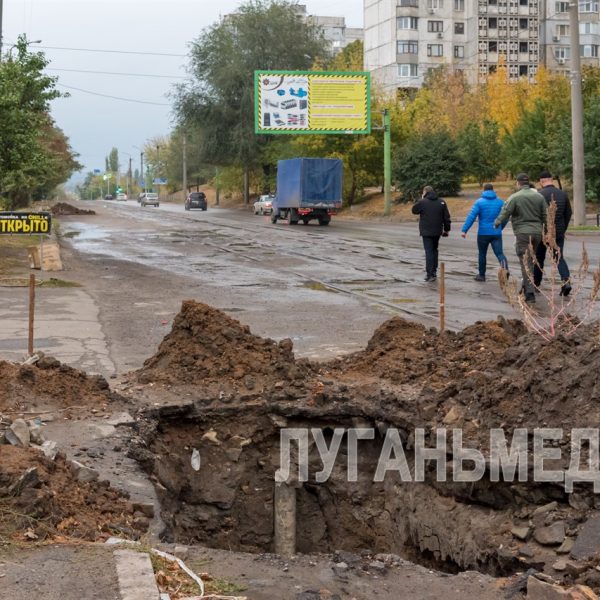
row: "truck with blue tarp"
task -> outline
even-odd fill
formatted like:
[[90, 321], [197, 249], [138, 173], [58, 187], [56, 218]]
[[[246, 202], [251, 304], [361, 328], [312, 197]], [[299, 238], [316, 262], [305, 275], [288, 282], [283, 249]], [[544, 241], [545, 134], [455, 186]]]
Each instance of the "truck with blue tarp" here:
[[301, 222], [307, 225], [312, 220], [318, 220], [319, 225], [324, 226], [329, 225], [331, 218], [342, 206], [343, 177], [343, 162], [338, 159], [310, 158], [295, 158], [287, 160], [278, 160], [277, 183], [277, 190], [273, 204], [271, 222], [276, 223], [278, 219], [285, 219], [290, 226]]

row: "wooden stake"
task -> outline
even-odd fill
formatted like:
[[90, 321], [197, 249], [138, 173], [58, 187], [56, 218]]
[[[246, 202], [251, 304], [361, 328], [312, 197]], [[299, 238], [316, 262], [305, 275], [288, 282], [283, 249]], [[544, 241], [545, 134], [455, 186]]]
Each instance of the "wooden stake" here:
[[445, 263], [441, 261], [440, 266], [440, 282], [439, 291], [440, 295], [439, 304], [439, 314], [440, 324], [439, 329], [441, 334], [445, 329]]
[[28, 355], [32, 357], [34, 350], [34, 324], [35, 302], [35, 275], [30, 273], [29, 288], [29, 326], [28, 349]]

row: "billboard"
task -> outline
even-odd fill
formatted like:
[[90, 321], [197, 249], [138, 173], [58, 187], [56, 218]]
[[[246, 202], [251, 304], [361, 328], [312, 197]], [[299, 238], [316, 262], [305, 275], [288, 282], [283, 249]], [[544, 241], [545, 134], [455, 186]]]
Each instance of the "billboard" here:
[[32, 213], [22, 212], [0, 212], [0, 234], [48, 234], [51, 230], [51, 213], [47, 212]]
[[255, 71], [255, 133], [262, 134], [367, 134], [371, 132], [370, 106], [370, 74], [366, 72], [321, 72], [299, 71]]

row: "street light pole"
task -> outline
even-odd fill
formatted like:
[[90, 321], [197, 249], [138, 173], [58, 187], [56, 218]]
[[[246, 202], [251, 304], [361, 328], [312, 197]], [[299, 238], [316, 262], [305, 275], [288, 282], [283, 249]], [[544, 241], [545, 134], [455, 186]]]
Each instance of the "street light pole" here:
[[144, 170], [144, 151], [140, 152], [140, 177], [142, 178], [143, 182], [143, 190], [141, 191], [145, 192], [146, 190], [146, 184]]
[[383, 115], [384, 121], [383, 125], [384, 129], [384, 216], [390, 216], [391, 212], [391, 121], [390, 110], [386, 108]]
[[[160, 175], [159, 176], [160, 170], [160, 156], [159, 152], [160, 150], [160, 146], [156, 145], [157, 154], [156, 165], [155, 174], [154, 172], [153, 178], [154, 178], [158, 179]], [[160, 199], [160, 184], [157, 183], [157, 192]], [[154, 181], [153, 184], [154, 186]]]
[[569, 2], [570, 24], [570, 46], [571, 54], [570, 59], [571, 99], [572, 149], [573, 188], [574, 222], [576, 226], [583, 226], [586, 222], [585, 188], [584, 153], [583, 128], [583, 107], [579, 28], [579, 2], [577, 0]]
[[182, 183], [183, 192], [184, 200], [185, 201], [187, 197], [187, 143], [186, 136], [187, 135], [183, 134], [182, 143], [183, 156], [182, 157], [183, 164]]

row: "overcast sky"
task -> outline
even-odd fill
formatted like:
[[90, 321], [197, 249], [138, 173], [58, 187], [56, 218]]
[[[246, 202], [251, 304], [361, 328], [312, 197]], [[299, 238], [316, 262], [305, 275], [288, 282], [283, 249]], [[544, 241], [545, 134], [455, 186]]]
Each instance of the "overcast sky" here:
[[[165, 97], [174, 83], [182, 80], [188, 45], [203, 29], [218, 20], [220, 15], [234, 11], [241, 0], [4, 0], [4, 49], [5, 53], [20, 33], [25, 33], [30, 41], [43, 40], [40, 45], [52, 62], [51, 73], [60, 77], [61, 91], [70, 91], [71, 97], [53, 102], [53, 115], [58, 125], [66, 132], [85, 167], [84, 172], [95, 168], [104, 169], [104, 158], [113, 146], [119, 149], [123, 172], [130, 153], [134, 167], [139, 166], [139, 149], [148, 138], [169, 133], [171, 126], [169, 99]], [[344, 16], [348, 26], [361, 27], [363, 0], [303, 0], [310, 14]], [[147, 77], [75, 72], [68, 70], [160, 75], [165, 77]], [[158, 56], [107, 52], [108, 50], [173, 54], [178, 56]], [[162, 105], [136, 103], [117, 100], [93, 94], [101, 94]], [[86, 52], [71, 49], [91, 49], [105, 52]], [[92, 94], [73, 89], [86, 90]]]

